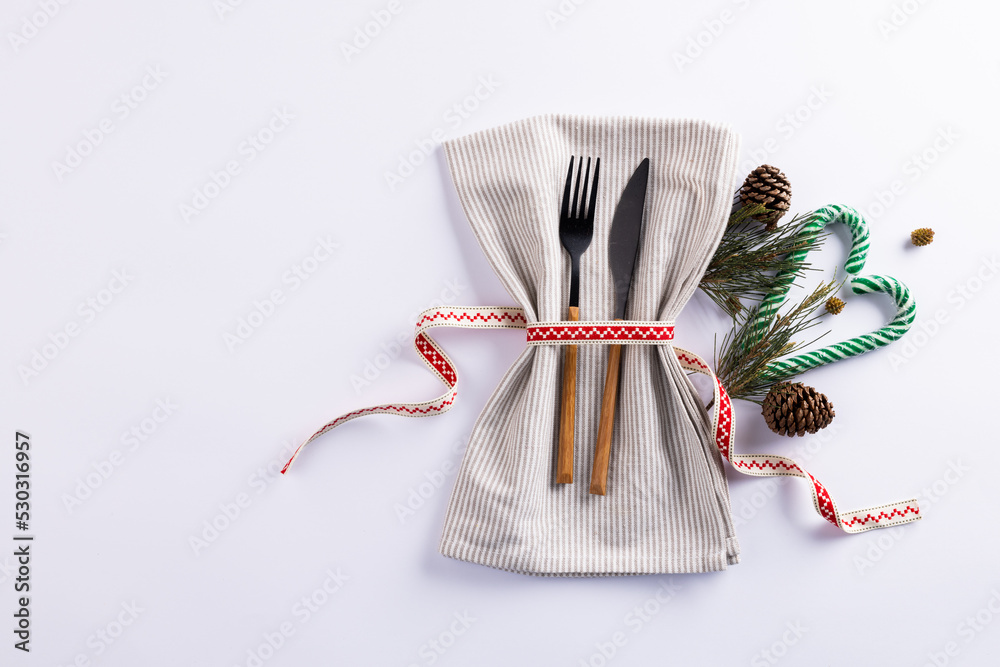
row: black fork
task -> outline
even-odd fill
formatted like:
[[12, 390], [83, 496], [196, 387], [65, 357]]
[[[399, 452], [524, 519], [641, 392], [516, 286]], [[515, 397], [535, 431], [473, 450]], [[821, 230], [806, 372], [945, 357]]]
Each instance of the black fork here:
[[[571, 271], [568, 320], [579, 321], [579, 281], [580, 259], [591, 243], [593, 233], [594, 213], [599, 175], [600, 158], [596, 158], [591, 181], [591, 158], [587, 158], [585, 168], [582, 156], [577, 165], [574, 188], [574, 158], [571, 157], [562, 201], [559, 230], [560, 241], [571, 257]], [[565, 355], [556, 479], [556, 483], [573, 483], [573, 466], [577, 345], [567, 345]]]

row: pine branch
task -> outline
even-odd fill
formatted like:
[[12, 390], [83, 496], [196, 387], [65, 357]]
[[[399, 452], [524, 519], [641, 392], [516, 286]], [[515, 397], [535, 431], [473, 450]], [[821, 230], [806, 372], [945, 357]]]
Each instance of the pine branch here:
[[731, 398], [761, 403], [774, 382], [787, 380], [795, 376], [786, 374], [779, 376], [767, 369], [771, 363], [813, 344], [825, 334], [806, 342], [793, 341], [820, 322], [816, 312], [825, 302], [828, 297], [840, 289], [844, 283], [831, 281], [819, 284], [812, 292], [786, 312], [773, 312], [764, 326], [758, 326], [757, 321], [761, 313], [759, 305], [755, 305], [735, 319], [733, 330], [727, 334], [718, 353], [716, 374], [726, 389]]
[[732, 317], [736, 317], [743, 308], [742, 299], [758, 301], [784, 287], [789, 276], [798, 281], [811, 266], [806, 262], [790, 260], [789, 254], [800, 249], [812, 250], [818, 248], [826, 238], [826, 232], [803, 234], [803, 228], [808, 222], [808, 216], [797, 216], [788, 223], [770, 231], [752, 218], [766, 209], [760, 204], [741, 208], [733, 213], [722, 239], [699, 285], [713, 301]]

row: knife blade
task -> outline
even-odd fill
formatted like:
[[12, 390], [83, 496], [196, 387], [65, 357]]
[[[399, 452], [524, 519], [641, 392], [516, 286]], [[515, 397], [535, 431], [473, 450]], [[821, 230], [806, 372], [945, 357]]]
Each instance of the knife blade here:
[[[609, 234], [609, 261], [614, 284], [615, 320], [624, 319], [640, 242], [646, 193], [649, 173], [649, 159], [645, 158], [636, 169], [630, 178], [617, 205]], [[608, 364], [602, 400], [599, 425], [589, 493], [605, 496], [620, 371], [621, 344], [609, 346]]]
[[615, 306], [614, 319], [624, 319], [635, 264], [638, 254], [649, 171], [649, 159], [645, 158], [640, 164], [629, 179], [616, 208], [609, 234], [609, 259], [614, 287]]

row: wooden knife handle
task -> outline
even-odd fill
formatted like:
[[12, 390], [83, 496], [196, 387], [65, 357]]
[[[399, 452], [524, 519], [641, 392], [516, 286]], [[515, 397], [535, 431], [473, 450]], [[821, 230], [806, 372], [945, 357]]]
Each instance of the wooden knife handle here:
[[[556, 483], [563, 484], [573, 483], [574, 451], [575, 408], [577, 357], [578, 350], [576, 345], [567, 345], [565, 351], [559, 431]], [[569, 307], [569, 321], [579, 321], [579, 307]]]
[[607, 371], [602, 401], [596, 448], [589, 492], [596, 495], [605, 495], [606, 490], [611, 442], [614, 425], [619, 378], [619, 370], [622, 347], [620, 344], [610, 345]]

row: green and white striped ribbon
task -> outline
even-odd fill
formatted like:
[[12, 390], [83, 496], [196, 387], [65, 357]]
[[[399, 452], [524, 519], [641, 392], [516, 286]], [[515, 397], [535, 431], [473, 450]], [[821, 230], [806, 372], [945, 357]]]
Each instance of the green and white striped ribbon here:
[[[915, 320], [916, 302], [905, 285], [893, 277], [872, 275], [852, 278], [850, 285], [852, 290], [857, 295], [881, 292], [893, 297], [898, 310], [890, 322], [874, 332], [857, 336], [848, 340], [771, 363], [766, 372], [777, 380], [784, 379], [813, 368], [865, 353], [886, 345], [898, 339], [909, 330]], [[839, 205], [829, 205], [810, 214], [802, 232], [803, 237], [815, 236], [829, 223], [838, 222], [845, 224], [852, 234], [852, 246], [845, 268], [848, 274], [857, 275], [864, 267], [869, 247], [869, 232], [867, 223], [855, 209]], [[762, 302], [759, 316], [754, 325], [762, 330], [769, 325], [769, 321], [783, 304], [795, 278], [794, 272], [777, 276], [784, 284], [779, 291], [766, 297]], [[790, 254], [791, 259], [802, 260], [810, 252], [808, 248]]]

